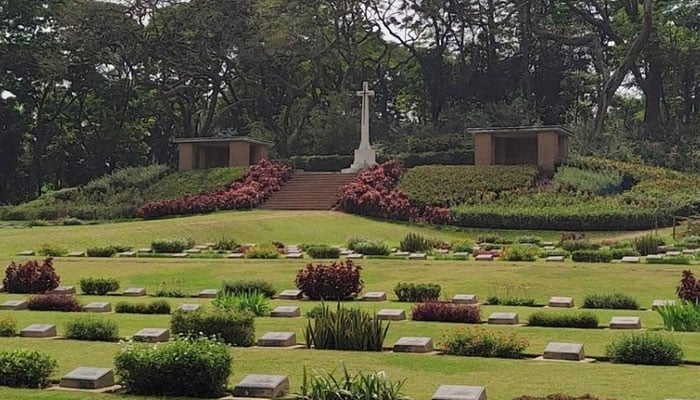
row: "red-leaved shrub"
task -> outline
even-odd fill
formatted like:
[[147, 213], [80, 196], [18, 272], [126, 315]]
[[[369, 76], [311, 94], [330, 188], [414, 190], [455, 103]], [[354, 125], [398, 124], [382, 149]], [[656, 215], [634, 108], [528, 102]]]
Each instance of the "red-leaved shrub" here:
[[33, 296], [28, 302], [28, 309], [34, 311], [50, 311], [73, 312], [78, 312], [82, 311], [82, 305], [78, 299], [73, 295], [55, 294], [50, 294], [46, 295], [41, 295]]
[[695, 303], [700, 303], [700, 281], [698, 281], [691, 270], [684, 270], [682, 279], [678, 288], [677, 289], [677, 293], [680, 299], [690, 302]]
[[403, 171], [400, 162], [393, 160], [382, 164], [371, 167], [360, 172], [355, 180], [342, 188], [338, 197], [340, 208], [351, 213], [395, 220], [405, 220], [425, 222], [433, 224], [445, 224], [449, 222], [451, 215], [448, 208], [440, 207], [419, 207], [412, 205], [406, 194], [396, 187]]
[[297, 288], [312, 300], [343, 300], [355, 298], [361, 291], [363, 287], [363, 282], [360, 275], [362, 269], [360, 265], [355, 265], [351, 260], [344, 262], [334, 262], [331, 264], [316, 264], [310, 263], [304, 268], [298, 271], [295, 281]]
[[240, 181], [232, 183], [228, 189], [203, 194], [189, 195], [177, 199], [148, 202], [139, 209], [138, 216], [145, 218], [152, 218], [172, 215], [176, 215], [213, 212], [218, 210], [247, 209], [254, 208], [266, 201], [273, 193], [281, 189], [282, 185], [292, 177], [292, 168], [288, 165], [270, 162], [266, 160], [262, 160], [252, 167]]
[[445, 302], [432, 301], [418, 304], [413, 307], [412, 314], [412, 319], [416, 321], [458, 322], [461, 323], [477, 323], [481, 322], [481, 307], [474, 305], [464, 305]]
[[7, 292], [12, 293], [43, 293], [54, 289], [59, 286], [60, 278], [55, 271], [52, 258], [46, 258], [41, 265], [37, 260], [30, 260], [23, 264], [17, 264], [13, 261], [6, 269], [3, 284]]

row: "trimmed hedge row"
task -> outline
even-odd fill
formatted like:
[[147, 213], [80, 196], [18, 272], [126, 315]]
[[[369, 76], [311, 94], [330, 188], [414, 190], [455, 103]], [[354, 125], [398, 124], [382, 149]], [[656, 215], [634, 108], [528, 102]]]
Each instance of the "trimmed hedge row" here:
[[[472, 150], [466, 149], [430, 152], [383, 155], [378, 155], [378, 162], [382, 163], [391, 160], [398, 160], [407, 168], [424, 165], [464, 165], [473, 164], [474, 157]], [[335, 172], [347, 167], [353, 163], [354, 156], [350, 155], [325, 155], [321, 156], [292, 156], [287, 160], [294, 169], [301, 169], [307, 171], [331, 171]]]

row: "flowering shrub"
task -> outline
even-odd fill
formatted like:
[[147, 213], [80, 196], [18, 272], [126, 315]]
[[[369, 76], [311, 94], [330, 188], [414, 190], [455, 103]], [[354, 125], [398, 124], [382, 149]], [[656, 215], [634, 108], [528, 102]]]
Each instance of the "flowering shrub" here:
[[284, 164], [273, 163], [262, 159], [258, 164], [252, 166], [242, 180], [232, 183], [228, 189], [203, 194], [189, 195], [177, 199], [148, 202], [139, 209], [138, 216], [146, 218], [152, 218], [173, 215], [213, 212], [218, 210], [245, 209], [253, 208], [261, 204], [282, 187], [290, 178], [292, 174], [292, 168]]
[[362, 269], [360, 265], [355, 265], [351, 260], [343, 262], [334, 262], [331, 264], [308, 264], [305, 268], [298, 271], [295, 281], [297, 288], [312, 300], [343, 300], [356, 297], [361, 291], [363, 287], [363, 282], [360, 275]]
[[443, 207], [421, 207], [413, 205], [406, 194], [402, 190], [397, 188], [398, 183], [403, 171], [400, 162], [393, 160], [361, 171], [355, 180], [341, 189], [339, 197], [339, 207], [351, 213], [395, 220], [413, 220], [438, 224], [444, 224], [450, 221], [450, 210]]
[[24, 264], [16, 264], [13, 262], [7, 267], [3, 284], [7, 292], [12, 293], [43, 293], [55, 289], [60, 284], [60, 278], [55, 271], [52, 258], [46, 258], [41, 265], [35, 260], [28, 261]]
[[421, 303], [414, 306], [412, 312], [412, 319], [416, 321], [458, 322], [465, 323], [479, 323], [481, 320], [481, 310], [478, 306], [470, 305], [463, 305], [444, 302], [431, 301], [429, 302]]
[[76, 297], [71, 295], [55, 294], [48, 295], [38, 295], [31, 298], [28, 302], [28, 309], [34, 311], [50, 311], [73, 312], [78, 312], [82, 311], [82, 305]]

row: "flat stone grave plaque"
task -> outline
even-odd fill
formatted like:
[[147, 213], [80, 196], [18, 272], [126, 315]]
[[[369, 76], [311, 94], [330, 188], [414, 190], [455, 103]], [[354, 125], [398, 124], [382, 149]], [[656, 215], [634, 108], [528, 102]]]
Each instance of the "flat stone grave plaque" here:
[[455, 252], [454, 254], [453, 252], [453, 257], [456, 258], [462, 259], [466, 259], [469, 257], [470, 253], [466, 252]]
[[473, 294], [458, 294], [454, 296], [453, 295], [452, 301], [453, 303], [458, 304], [477, 304], [478, 300], [477, 301], [477, 296]]
[[549, 308], [550, 307], [569, 308], [574, 308], [574, 299], [570, 297], [560, 297], [554, 296], [556, 297], [551, 297], [548, 303]]
[[217, 289], [205, 289], [201, 291], [200, 291], [198, 295], [198, 297], [203, 298], [216, 298], [218, 291]]
[[428, 353], [433, 351], [433, 343], [432, 338], [428, 337], [402, 337], [394, 344], [393, 349], [394, 352], [419, 353]]
[[401, 309], [381, 309], [376, 315], [377, 319], [382, 320], [399, 321], [406, 320], [406, 314], [405, 310]]
[[23, 310], [27, 309], [28, 305], [28, 302], [24, 300], [11, 300], [7, 301], [3, 302], [5, 303], [0, 304], [0, 310]]
[[544, 359], [576, 361], [582, 361], [585, 357], [583, 344], [577, 343], [570, 343], [550, 342], [545, 349], [543, 356]]
[[488, 324], [503, 325], [515, 325], [519, 324], [518, 313], [498, 312], [497, 313], [493, 313], [489, 316], [488, 320]]
[[172, 258], [187, 258], [189, 255], [189, 253], [172, 253], [174, 254], [170, 254], [168, 255]]
[[57, 336], [56, 326], [48, 324], [34, 324], [28, 326], [20, 331], [20, 337], [43, 338], [53, 337]]
[[83, 257], [85, 256], [85, 252], [83, 251], [73, 251], [75, 252], [70, 252], [66, 255], [69, 257]]
[[410, 252], [400, 251], [393, 253], [392, 256], [399, 257], [406, 257], [410, 256]]
[[432, 396], [431, 400], [485, 400], [487, 399], [485, 387], [466, 386], [450, 385], [441, 385]]
[[88, 312], [98, 313], [102, 313], [111, 312], [112, 310], [111, 303], [107, 302], [91, 302], [83, 307], [83, 311]]
[[700, 251], [700, 249], [685, 249], [681, 252], [685, 255], [694, 255], [695, 253]]
[[113, 370], [106, 368], [79, 367], [62, 377], [59, 384], [60, 387], [82, 389], [98, 389], [113, 386], [115, 385]]
[[191, 254], [198, 254], [202, 252], [202, 249], [197, 248], [193, 248], [192, 249], [188, 249], [184, 252], [186, 253]]
[[289, 318], [300, 317], [301, 315], [300, 307], [296, 306], [279, 306], [272, 310], [270, 316], [273, 317], [284, 317]]
[[354, 252], [354, 251], [347, 249], [343, 249], [345, 250], [341, 250], [340, 255], [343, 256], [347, 256], [355, 253]]
[[653, 301], [651, 309], [653, 310], [651, 311], [655, 311], [660, 307], [676, 304], [674, 300], [660, 300], [658, 299]]
[[493, 261], [494, 259], [494, 255], [492, 254], [480, 254], [475, 257], [475, 260], [480, 261]]
[[56, 288], [49, 292], [49, 294], [65, 294], [63, 295], [70, 294], [75, 294], [76, 290], [74, 286], [60, 286]]
[[613, 317], [609, 324], [610, 329], [641, 329], [641, 321], [640, 317]]
[[427, 255], [424, 253], [413, 253], [409, 255], [409, 260], [425, 260], [427, 259]]
[[5, 288], [3, 284], [2, 286], [0, 283], [0, 293], [3, 292], [5, 292]]
[[291, 289], [289, 290], [285, 290], [280, 293], [278, 297], [279, 299], [286, 300], [298, 300], [302, 298], [304, 293], [300, 290], [295, 290]]
[[441, 254], [448, 254], [449, 252], [449, 250], [445, 249], [439, 249], [435, 250], [436, 253]]
[[137, 250], [137, 252], [143, 254], [147, 253], [151, 253], [152, 251], [152, 249], [150, 248], [141, 248]]
[[564, 262], [565, 260], [565, 256], [549, 256], [546, 258], [546, 262]]
[[146, 289], [144, 288], [128, 288], [123, 292], [123, 296], [134, 297], [138, 297], [145, 296], [146, 294]]
[[134, 334], [133, 339], [140, 342], [167, 342], [170, 338], [170, 333], [168, 329], [158, 328], [144, 328]]
[[24, 250], [17, 254], [20, 256], [34, 256], [35, 254], [36, 253], [32, 250]]
[[554, 246], [554, 242], [548, 241], [546, 242], [542, 242], [541, 245], [544, 246]]
[[646, 260], [648, 261], [652, 261], [661, 260], [663, 259], [665, 255], [663, 254], [651, 254], [646, 256]]
[[242, 253], [231, 253], [227, 255], [227, 258], [232, 259], [240, 259], [244, 258], [244, 254]]
[[666, 254], [668, 256], [677, 257], [682, 255], [681, 251], [667, 251]]
[[211, 249], [209, 248], [214, 246], [210, 246], [207, 244], [203, 244], [205, 245], [197, 245], [192, 248], [197, 249], [202, 251], [207, 250]]
[[261, 347], [288, 347], [297, 346], [296, 337], [295, 333], [291, 332], [269, 332], [258, 339], [257, 345]]
[[364, 257], [364, 255], [357, 253], [352, 253], [345, 256], [348, 259], [363, 259]]
[[134, 257], [138, 254], [136, 252], [132, 251], [127, 251], [119, 253], [118, 252], [118, 256], [121, 257]]
[[303, 258], [303, 254], [301, 253], [297, 252], [295, 253], [289, 253], [285, 254], [285, 258], [290, 259], [299, 259]]
[[274, 398], [279, 397], [288, 392], [290, 387], [288, 377], [281, 375], [247, 375], [244, 379], [235, 386], [233, 393], [233, 397]]
[[365, 301], [386, 301], [387, 297], [385, 292], [368, 292], [363, 295], [362, 299]]
[[622, 262], [625, 263], [632, 263], [636, 264], [640, 263], [640, 257], [636, 256], [626, 256], [622, 258]]
[[285, 248], [285, 252], [288, 253], [297, 253], [301, 252], [301, 250], [299, 246], [294, 245], [292, 246], [286, 246]]
[[201, 308], [201, 304], [181, 304], [177, 309], [183, 312], [193, 312], [197, 311]]
[[547, 245], [549, 246], [543, 246], [543, 249], [546, 251], [551, 251], [556, 249], [556, 247], [552, 245]]

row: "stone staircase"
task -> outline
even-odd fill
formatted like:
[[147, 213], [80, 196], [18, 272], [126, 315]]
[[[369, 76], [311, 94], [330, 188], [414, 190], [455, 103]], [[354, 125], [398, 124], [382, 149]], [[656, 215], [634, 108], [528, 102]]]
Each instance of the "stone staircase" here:
[[265, 203], [259, 207], [260, 209], [283, 210], [329, 210], [336, 204], [336, 195], [341, 187], [351, 182], [357, 174], [349, 173], [308, 172], [296, 171], [294, 175], [280, 191], [276, 193]]

